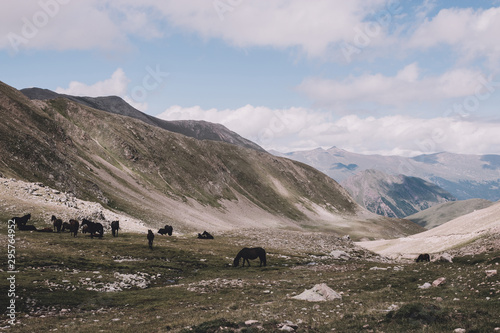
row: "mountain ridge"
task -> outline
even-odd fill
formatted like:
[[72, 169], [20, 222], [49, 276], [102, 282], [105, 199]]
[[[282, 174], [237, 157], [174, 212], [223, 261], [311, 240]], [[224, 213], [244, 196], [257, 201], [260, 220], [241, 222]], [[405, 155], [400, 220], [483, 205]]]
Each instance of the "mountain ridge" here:
[[335, 147], [327, 149], [319, 148], [311, 150], [275, 154], [308, 164], [325, 173], [340, 183], [361, 171], [369, 169], [377, 169], [391, 175], [402, 175], [421, 178], [437, 185], [450, 193], [459, 200], [463, 200], [475, 198], [480, 198], [492, 201], [500, 200], [500, 155], [467, 155], [444, 152], [431, 154], [425, 154], [414, 157], [371, 155], [366, 155], [354, 153]]
[[65, 98], [92, 108], [138, 119], [148, 124], [160, 127], [169, 131], [181, 134], [201, 140], [209, 140], [226, 142], [261, 151], [265, 151], [264, 149], [253, 142], [244, 138], [222, 125], [203, 121], [185, 120], [169, 121], [157, 118], [137, 110], [120, 97], [116, 96], [94, 97], [66, 95], [57, 93], [47, 89], [37, 88], [26, 88], [20, 90], [24, 95], [33, 100], [50, 100], [58, 98]]

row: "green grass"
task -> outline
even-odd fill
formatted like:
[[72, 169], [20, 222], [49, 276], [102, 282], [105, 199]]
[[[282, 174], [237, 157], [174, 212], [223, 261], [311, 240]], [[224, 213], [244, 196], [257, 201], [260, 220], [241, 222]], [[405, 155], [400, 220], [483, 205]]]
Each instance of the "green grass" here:
[[[219, 236], [212, 240], [199, 240], [192, 237], [155, 236], [154, 250], [148, 249], [145, 235], [124, 233], [115, 238], [106, 234], [103, 239], [91, 239], [81, 235], [74, 239], [68, 234], [35, 233], [16, 231], [16, 264], [19, 271], [16, 275], [17, 314], [18, 324], [11, 328], [11, 332], [51, 331], [64, 332], [223, 332], [257, 332], [260, 328], [244, 326], [244, 322], [251, 319], [259, 321], [263, 332], [278, 332], [278, 324], [290, 320], [298, 326], [297, 332], [355, 332], [373, 330], [379, 332], [449, 332], [459, 327], [478, 332], [491, 332], [500, 325], [499, 277], [486, 278], [484, 270], [498, 268], [499, 252], [453, 259], [455, 263], [388, 264], [359, 260], [340, 261], [325, 257], [320, 253], [298, 253], [284, 249], [268, 249], [268, 267], [259, 267], [254, 260], [251, 267], [231, 267], [232, 259], [241, 247], [238, 237]], [[344, 296], [342, 300], [313, 303], [290, 298], [319, 283], [324, 283]], [[126, 274], [142, 274], [150, 281], [147, 288], [134, 287], [117, 292], [86, 290], [104, 288]], [[0, 308], [5, 309], [8, 304], [6, 277], [0, 280]], [[443, 276], [448, 280], [442, 287], [419, 290], [419, 286]], [[2, 248], [6, 250], [6, 229], [4, 225], [0, 228]], [[6, 315], [1, 314], [2, 326], [7, 326]]]

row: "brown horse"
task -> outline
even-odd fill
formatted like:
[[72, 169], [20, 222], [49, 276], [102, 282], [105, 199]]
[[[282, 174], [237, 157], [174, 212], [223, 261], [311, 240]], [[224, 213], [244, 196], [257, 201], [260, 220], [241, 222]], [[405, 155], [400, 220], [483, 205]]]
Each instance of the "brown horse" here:
[[153, 247], [154, 233], [150, 230], [148, 230], [148, 236], [147, 234], [148, 244], [150, 249], [153, 249]]
[[51, 220], [53, 223], [53, 231], [57, 231], [59, 233], [61, 231], [62, 223], [63, 223], [62, 219], [59, 219], [52, 215]]
[[76, 237], [78, 232], [79, 226], [79, 222], [77, 220], [71, 219], [69, 220], [70, 228], [70, 232], [73, 237]]
[[260, 267], [262, 266], [266, 266], [266, 252], [263, 248], [259, 247], [255, 247], [257, 248], [244, 248], [240, 251], [239, 252], [235, 258], [233, 264], [234, 267], [238, 267], [240, 259], [243, 258], [243, 262], [242, 266], [243, 268], [245, 264], [245, 260], [248, 264], [249, 267], [250, 265], [249, 259], [252, 260], [259, 258], [260, 260]]
[[118, 230], [120, 229], [119, 225], [119, 221], [112, 221], [111, 224], [112, 233], [113, 237], [118, 236]]

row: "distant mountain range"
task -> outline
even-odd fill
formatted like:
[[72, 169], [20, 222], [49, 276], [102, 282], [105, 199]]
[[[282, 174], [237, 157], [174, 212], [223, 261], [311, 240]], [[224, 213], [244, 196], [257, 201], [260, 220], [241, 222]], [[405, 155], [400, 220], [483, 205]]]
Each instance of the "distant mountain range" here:
[[456, 200], [451, 194], [436, 185], [417, 177], [410, 177], [402, 175], [389, 175], [381, 171], [369, 169], [361, 172], [349, 178], [344, 180], [341, 184], [353, 197], [358, 203], [370, 211], [383, 216], [403, 218], [407, 216], [421, 211], [438, 204]]
[[372, 155], [364, 155], [349, 152], [339, 148], [333, 147], [327, 150], [320, 148], [307, 151], [299, 151], [284, 154], [275, 152], [272, 153], [308, 164], [325, 173], [340, 183], [362, 171], [370, 169], [379, 170], [390, 175], [401, 175], [421, 178], [442, 188], [459, 200], [464, 200], [474, 198], [480, 198], [492, 201], [500, 200], [500, 155], [466, 155], [449, 153], [445, 152], [411, 157]]

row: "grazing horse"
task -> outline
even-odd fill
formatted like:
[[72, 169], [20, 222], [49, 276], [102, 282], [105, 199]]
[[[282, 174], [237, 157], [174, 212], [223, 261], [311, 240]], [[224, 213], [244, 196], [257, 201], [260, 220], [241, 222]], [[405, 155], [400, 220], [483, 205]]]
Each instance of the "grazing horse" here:
[[233, 265], [236, 268], [239, 264], [240, 258], [243, 258], [243, 262], [242, 266], [243, 268], [245, 264], [245, 260], [248, 264], [249, 267], [250, 265], [249, 259], [252, 260], [259, 258], [260, 260], [260, 266], [266, 266], [266, 252], [263, 248], [259, 247], [255, 247], [257, 248], [243, 248], [237, 255], [234, 260]]
[[77, 220], [71, 219], [69, 221], [70, 228], [70, 232], [73, 237], [76, 237], [78, 232], [79, 226], [79, 222]]
[[57, 231], [59, 234], [60, 230], [61, 232], [62, 222], [63, 224], [62, 219], [58, 219], [53, 215], [52, 214], [51, 220], [53, 223], [53, 231]]
[[429, 254], [420, 254], [416, 260], [416, 262], [422, 262], [420, 261], [424, 262], [425, 261], [430, 262], [430, 258]]
[[153, 249], [153, 242], [154, 238], [154, 234], [149, 228], [147, 236], [149, 247], [151, 249]]
[[119, 226], [119, 221], [112, 221], [111, 224], [112, 233], [113, 237], [118, 236], [118, 231], [120, 227]]
[[26, 226], [26, 224], [31, 217], [31, 214], [28, 214], [21, 217], [13, 217], [11, 220], [15, 222], [15, 224], [17, 224], [19, 230], [27, 230], [25, 229], [21, 229], [21, 227]]
[[101, 223], [97, 223], [90, 221], [86, 219], [83, 219], [82, 222], [82, 227], [85, 225], [87, 225], [88, 229], [89, 234], [90, 233], [91, 238], [92, 238], [97, 235], [96, 234], [96, 233], [100, 234], [97, 236], [101, 238], [103, 237], [103, 227]]

